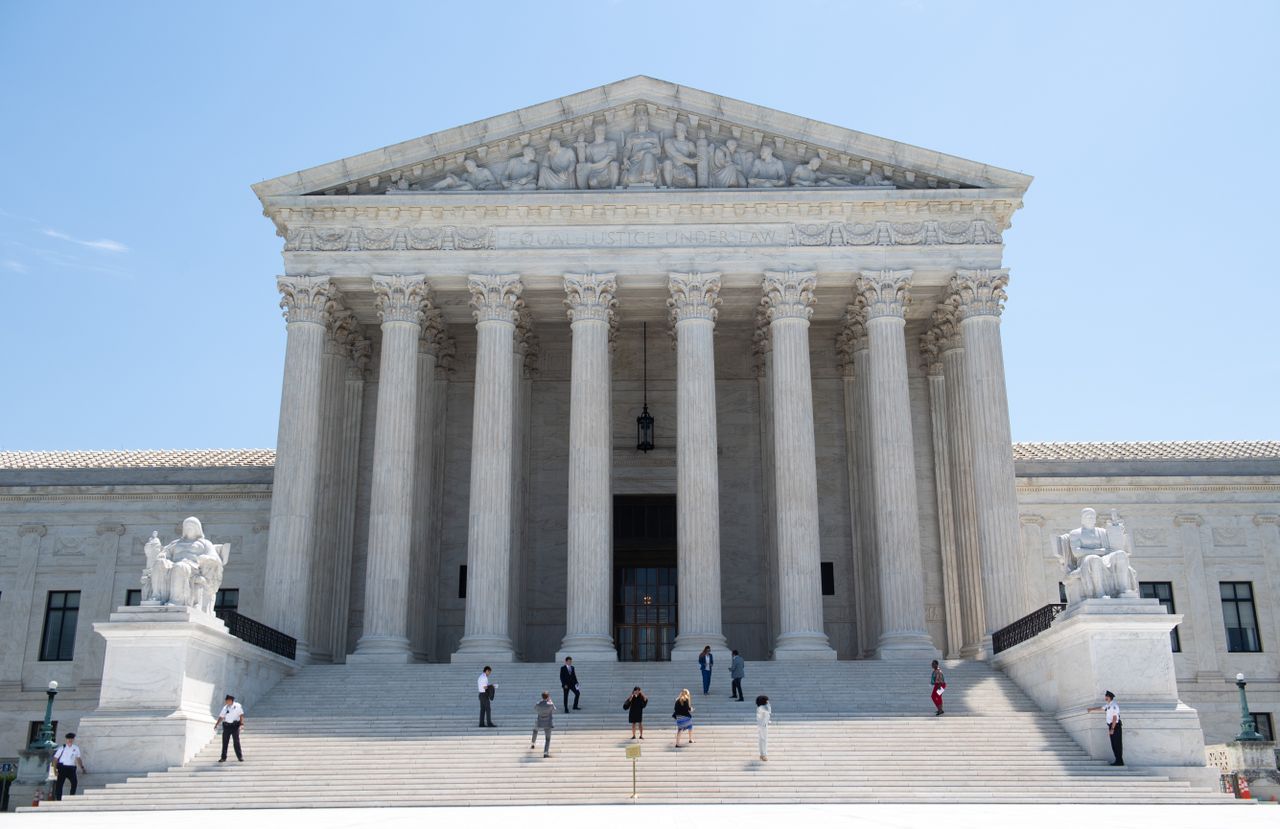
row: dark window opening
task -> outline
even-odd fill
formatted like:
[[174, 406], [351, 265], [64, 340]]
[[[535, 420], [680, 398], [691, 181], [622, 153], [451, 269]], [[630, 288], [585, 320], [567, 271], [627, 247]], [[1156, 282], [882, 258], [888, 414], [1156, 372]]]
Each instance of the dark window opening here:
[[71, 661], [74, 657], [74, 648], [80, 597], [80, 591], [49, 591], [41, 644], [40, 661]]
[[1229, 652], [1262, 652], [1251, 582], [1220, 582], [1221, 602]]
[[[1157, 599], [1169, 614], [1176, 613], [1171, 582], [1140, 582], [1140, 593], [1142, 598], [1151, 599]], [[1181, 651], [1178, 625], [1170, 632], [1171, 650], [1176, 653]]]
[[467, 594], [467, 565], [464, 564], [459, 566], [458, 599], [465, 599]]
[[821, 574], [821, 592], [823, 596], [832, 596], [836, 595], [835, 586], [834, 562], [820, 562]]
[[1253, 718], [1255, 731], [1261, 735], [1265, 741], [1274, 741], [1273, 721], [1271, 713], [1263, 712], [1250, 712], [1251, 717]]

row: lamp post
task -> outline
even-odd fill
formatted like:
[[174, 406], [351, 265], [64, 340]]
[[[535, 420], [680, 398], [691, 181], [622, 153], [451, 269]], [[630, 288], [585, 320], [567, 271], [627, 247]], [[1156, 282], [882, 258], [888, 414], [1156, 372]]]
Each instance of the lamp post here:
[[58, 681], [50, 681], [46, 692], [48, 697], [44, 720], [40, 731], [35, 741], [29, 746], [29, 750], [53, 750], [56, 746], [52, 726], [52, 709], [55, 698], [58, 692]]
[[1239, 690], [1241, 710], [1241, 730], [1235, 741], [1263, 741], [1263, 736], [1256, 731], [1254, 719], [1250, 713], [1245, 690], [1246, 684], [1243, 673], [1238, 673], [1236, 677], [1236, 684]]

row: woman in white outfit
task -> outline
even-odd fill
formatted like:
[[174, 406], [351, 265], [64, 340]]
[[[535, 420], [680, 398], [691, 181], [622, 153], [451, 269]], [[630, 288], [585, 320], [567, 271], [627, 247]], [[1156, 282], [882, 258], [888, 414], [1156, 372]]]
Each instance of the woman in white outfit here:
[[759, 756], [761, 761], [767, 761], [768, 730], [771, 720], [771, 707], [768, 696], [761, 695], [756, 698], [757, 712], [756, 710], [759, 747]]

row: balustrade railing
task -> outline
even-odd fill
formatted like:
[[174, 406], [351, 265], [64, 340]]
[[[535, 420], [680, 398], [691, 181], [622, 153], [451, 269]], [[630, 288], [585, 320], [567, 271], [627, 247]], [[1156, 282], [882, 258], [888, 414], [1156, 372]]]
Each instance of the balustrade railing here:
[[1054, 620], [1067, 606], [1063, 603], [1053, 603], [1045, 606], [1017, 620], [993, 634], [992, 641], [993, 653], [997, 654], [1031, 638], [1048, 629]]
[[215, 614], [225, 622], [231, 634], [251, 644], [290, 659], [296, 659], [296, 639], [242, 614], [230, 609], [215, 609]]

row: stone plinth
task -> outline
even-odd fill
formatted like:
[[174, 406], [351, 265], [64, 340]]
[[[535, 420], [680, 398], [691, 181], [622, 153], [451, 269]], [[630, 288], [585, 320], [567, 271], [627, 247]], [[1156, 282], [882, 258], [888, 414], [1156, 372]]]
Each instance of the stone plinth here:
[[40, 800], [50, 799], [52, 795], [52, 784], [50, 780], [50, 764], [54, 749], [25, 749], [18, 752], [18, 764], [16, 776], [10, 785], [9, 794], [9, 811], [14, 811], [18, 808], [31, 805], [38, 795]]
[[1269, 800], [1280, 797], [1280, 758], [1277, 754], [1277, 743], [1272, 741], [1234, 741], [1229, 743], [1206, 746], [1206, 764], [1221, 774], [1242, 774], [1248, 782], [1252, 799]]
[[1112, 690], [1120, 707], [1124, 733], [1124, 757], [1127, 765], [1161, 769], [1169, 775], [1212, 785], [1214, 775], [1205, 769], [1203, 736], [1197, 712], [1179, 700], [1168, 632], [1183, 619], [1181, 615], [1169, 613], [1154, 599], [1087, 599], [1061, 615], [1048, 630], [993, 657], [993, 664], [1013, 679], [1043, 710], [1055, 714], [1060, 723], [1093, 758], [1109, 760], [1113, 757], [1102, 713], [1087, 713], [1087, 707], [1101, 705], [1105, 691]]
[[95, 623], [94, 630], [106, 639], [105, 663], [98, 709], [82, 718], [76, 734], [94, 773], [144, 773], [183, 764], [194, 756], [214, 734], [215, 714], [229, 693], [245, 706], [248, 720], [252, 720], [253, 704], [284, 677], [297, 670], [294, 662], [245, 642], [231, 635], [222, 621], [191, 607], [120, 607], [107, 622]]

